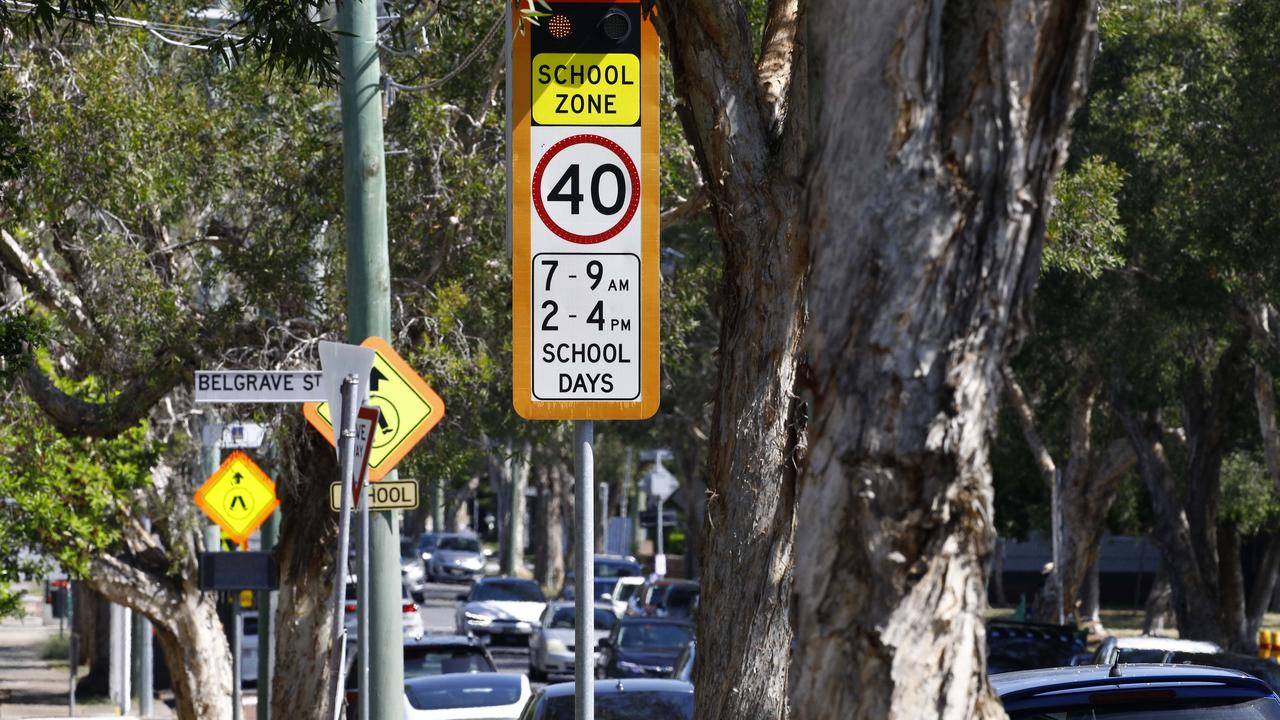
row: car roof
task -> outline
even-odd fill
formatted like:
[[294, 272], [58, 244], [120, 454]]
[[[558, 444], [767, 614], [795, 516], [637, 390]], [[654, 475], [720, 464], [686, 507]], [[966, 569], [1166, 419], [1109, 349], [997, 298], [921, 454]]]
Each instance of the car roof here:
[[1116, 666], [1098, 665], [1036, 669], [996, 674], [989, 677], [992, 688], [1001, 699], [1020, 698], [1090, 688], [1112, 688], [1128, 685], [1152, 683], [1218, 683], [1257, 690], [1270, 695], [1270, 688], [1256, 677], [1236, 670], [1188, 664], [1121, 664]]
[[478, 579], [475, 584], [513, 584], [532, 585], [537, 586], [537, 582], [530, 579], [508, 576], [488, 576]]
[[634, 616], [625, 616], [619, 620], [619, 625], [658, 624], [684, 626], [693, 627], [693, 623], [686, 619], [666, 617]]
[[482, 643], [476, 638], [459, 635], [424, 635], [418, 638], [407, 638], [404, 642], [404, 647], [441, 646], [449, 646], [464, 645], [474, 647], [482, 647]]
[[[689, 683], [678, 680], [649, 678], [651, 679], [615, 679], [595, 681], [594, 696], [614, 695], [628, 693], [647, 693], [660, 692], [693, 694], [693, 686]], [[574, 696], [575, 682], [564, 682], [546, 686], [543, 691], [545, 698]]]
[[523, 683], [524, 675], [517, 673], [450, 673], [441, 675], [430, 675], [404, 679], [406, 689], [437, 688], [453, 688], [462, 689], [469, 688], [520, 687]]

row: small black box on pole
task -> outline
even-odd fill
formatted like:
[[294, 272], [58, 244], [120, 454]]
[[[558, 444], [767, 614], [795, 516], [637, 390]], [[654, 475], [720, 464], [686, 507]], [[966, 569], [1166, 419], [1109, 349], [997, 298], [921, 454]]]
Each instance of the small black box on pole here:
[[204, 591], [274, 590], [278, 589], [278, 570], [275, 562], [269, 552], [201, 552], [200, 557], [200, 567], [199, 588]]

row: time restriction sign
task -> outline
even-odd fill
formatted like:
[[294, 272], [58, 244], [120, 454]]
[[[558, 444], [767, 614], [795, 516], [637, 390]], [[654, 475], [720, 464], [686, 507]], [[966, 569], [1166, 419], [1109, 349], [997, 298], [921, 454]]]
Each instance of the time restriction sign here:
[[520, 28], [520, 2], [513, 5], [512, 100], [513, 400], [516, 411], [527, 419], [642, 419], [653, 415], [659, 404], [659, 332], [658, 41], [651, 17], [643, 15], [639, 1], [563, 0], [550, 2], [551, 12]]

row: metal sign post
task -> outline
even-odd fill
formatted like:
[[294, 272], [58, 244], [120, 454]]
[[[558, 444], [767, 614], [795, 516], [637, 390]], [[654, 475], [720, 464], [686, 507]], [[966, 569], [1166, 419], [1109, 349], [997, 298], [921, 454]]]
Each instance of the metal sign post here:
[[[370, 640], [369, 622], [370, 574], [369, 535], [370, 483], [361, 483], [361, 493], [358, 500], [359, 508], [359, 538], [360, 558], [357, 608], [358, 638], [358, 659], [359, 715], [360, 719], [369, 718], [370, 680]], [[363, 468], [357, 471], [357, 475], [362, 473]]]
[[332, 710], [333, 720], [339, 720], [342, 713], [342, 693], [345, 664], [345, 631], [344, 614], [349, 541], [348, 533], [355, 447], [355, 427], [358, 405], [356, 395], [359, 379], [356, 375], [349, 375], [343, 385], [340, 418], [339, 454], [343, 487], [339, 519], [339, 538], [335, 569], [334, 621], [331, 635], [332, 643], [330, 666]]
[[595, 645], [594, 618], [594, 511], [594, 422], [587, 420], [575, 422], [575, 453], [576, 457], [575, 504], [576, 527], [575, 582], [575, 704], [577, 720], [594, 720], [594, 649]]
[[232, 613], [232, 663], [233, 667], [232, 710], [232, 720], [241, 720], [243, 711], [242, 684], [243, 675], [242, 658], [243, 636], [243, 617], [238, 603], [233, 603], [231, 607]]

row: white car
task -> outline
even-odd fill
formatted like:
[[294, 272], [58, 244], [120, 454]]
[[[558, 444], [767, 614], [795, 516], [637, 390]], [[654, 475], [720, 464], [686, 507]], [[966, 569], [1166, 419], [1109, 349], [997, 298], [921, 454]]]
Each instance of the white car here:
[[459, 673], [408, 679], [405, 683], [404, 720], [518, 720], [531, 695], [529, 680], [523, 674], [493, 673]]
[[[402, 583], [401, 587], [402, 593], [401, 599], [403, 638], [408, 639], [421, 638], [425, 633], [425, 625], [418, 606], [411, 597], [407, 589]], [[349, 644], [354, 644], [358, 634], [357, 595], [358, 591], [354, 582], [349, 579], [346, 587], [344, 620]]]
[[459, 634], [473, 635], [485, 640], [495, 636], [528, 637], [540, 626], [540, 619], [546, 607], [546, 599], [537, 583], [531, 580], [508, 577], [487, 577], [479, 580], [472, 586], [469, 593], [457, 596], [460, 604], [457, 610], [456, 623]]
[[[549, 603], [540, 621], [540, 626], [529, 640], [530, 677], [533, 682], [545, 682], [548, 675], [573, 675], [575, 667], [575, 606], [573, 601], [558, 601]], [[593, 649], [594, 658], [598, 660], [600, 640], [608, 636], [617, 620], [612, 607], [605, 601], [594, 608], [595, 642]]]
[[641, 576], [625, 576], [617, 578], [613, 591], [609, 594], [608, 601], [612, 604], [615, 615], [620, 618], [627, 614], [630, 601], [645, 585], [645, 578]]

